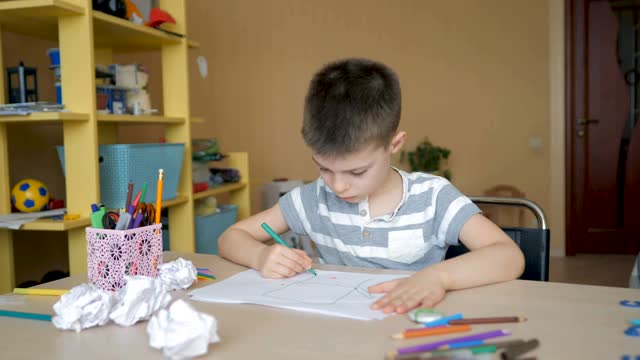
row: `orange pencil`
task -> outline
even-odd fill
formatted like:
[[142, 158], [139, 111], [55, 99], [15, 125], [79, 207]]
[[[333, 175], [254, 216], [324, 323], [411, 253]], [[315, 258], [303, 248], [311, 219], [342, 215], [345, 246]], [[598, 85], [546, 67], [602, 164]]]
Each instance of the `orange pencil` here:
[[157, 186], [157, 194], [156, 198], [155, 215], [155, 224], [159, 224], [161, 219], [161, 211], [163, 187], [163, 169], [159, 169], [158, 181]]
[[448, 326], [429, 328], [425, 328], [406, 330], [401, 333], [393, 335], [392, 336], [393, 339], [405, 339], [418, 337], [439, 335], [446, 334], [461, 332], [466, 332], [471, 330], [471, 327], [468, 325], [457, 325], [453, 326]]

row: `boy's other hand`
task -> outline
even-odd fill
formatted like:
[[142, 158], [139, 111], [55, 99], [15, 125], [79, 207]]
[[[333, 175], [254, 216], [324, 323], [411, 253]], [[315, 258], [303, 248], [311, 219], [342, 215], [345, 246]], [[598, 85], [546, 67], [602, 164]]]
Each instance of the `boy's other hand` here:
[[297, 274], [305, 271], [311, 268], [312, 260], [303, 250], [288, 248], [279, 244], [265, 247], [260, 254], [259, 271], [264, 278], [284, 278], [291, 277]]
[[408, 278], [381, 283], [368, 288], [370, 293], [387, 293], [370, 307], [374, 310], [381, 310], [385, 313], [394, 313], [403, 314], [416, 307], [432, 307], [439, 303], [445, 296], [446, 289], [443, 280], [438, 272], [426, 270], [424, 270], [415, 274]]

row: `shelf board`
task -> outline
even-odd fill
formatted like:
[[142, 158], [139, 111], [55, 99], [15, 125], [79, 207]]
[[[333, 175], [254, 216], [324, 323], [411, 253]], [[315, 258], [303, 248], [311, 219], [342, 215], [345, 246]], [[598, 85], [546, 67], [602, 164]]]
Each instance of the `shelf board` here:
[[193, 198], [194, 200], [204, 198], [209, 196], [213, 196], [238, 190], [242, 189], [246, 187], [246, 183], [234, 183], [230, 184], [224, 185], [216, 187], [200, 192], [194, 193]]
[[204, 123], [205, 121], [204, 117], [191, 116], [191, 123], [196, 123], [201, 124], [199, 123]]
[[58, 36], [57, 25], [58, 17], [63, 16], [80, 15], [84, 13], [84, 8], [68, 1], [62, 0], [13, 0], [11, 1], [0, 1], [0, 24], [3, 30], [50, 40], [56, 41]]
[[166, 200], [162, 202], [161, 206], [162, 208], [166, 208], [181, 204], [188, 202], [188, 197], [179, 195], [174, 198], [170, 200]]
[[89, 118], [89, 114], [66, 112], [35, 112], [25, 116], [18, 115], [4, 116], [0, 116], [0, 123], [22, 123], [45, 122], [75, 121], [87, 121]]
[[[58, 17], [63, 16], [81, 15], [85, 13], [85, 8], [67, 0], [18, 0], [0, 1], [0, 25], [2, 30], [53, 41], [58, 41]], [[173, 44], [179, 44], [185, 41], [190, 48], [198, 48], [200, 43], [180, 37], [172, 35], [157, 29], [134, 23], [99, 11], [91, 10], [90, 14], [93, 18], [94, 38], [94, 46], [99, 47], [108, 47], [118, 51], [142, 51], [160, 49], [162, 45]]]
[[200, 43], [194, 40], [187, 40], [188, 47], [192, 49], [195, 49], [200, 48]]
[[124, 115], [102, 114], [98, 114], [97, 117], [98, 122], [106, 122], [124, 124], [138, 124], [142, 123], [161, 124], [183, 124], [185, 121], [185, 119], [181, 117], [170, 117], [154, 115]]
[[67, 220], [67, 221], [47, 219], [40, 219], [30, 222], [23, 224], [20, 230], [43, 231], [64, 231], [77, 228], [89, 226], [91, 222], [89, 217], [82, 217], [75, 220]]
[[119, 50], [137, 51], [155, 49], [159, 49], [162, 45], [171, 44], [177, 44], [181, 42], [183, 38], [169, 34], [153, 28], [138, 24], [110, 15], [97, 11], [93, 11], [94, 35], [95, 47], [110, 47]]
[[31, 17], [41, 16], [44, 17], [52, 17], [74, 15], [80, 15], [84, 13], [84, 8], [71, 2], [63, 0], [12, 0], [10, 1], [4, 1], [0, 2], [0, 11], [5, 12], [14, 12], [21, 13], [24, 15], [28, 14]]

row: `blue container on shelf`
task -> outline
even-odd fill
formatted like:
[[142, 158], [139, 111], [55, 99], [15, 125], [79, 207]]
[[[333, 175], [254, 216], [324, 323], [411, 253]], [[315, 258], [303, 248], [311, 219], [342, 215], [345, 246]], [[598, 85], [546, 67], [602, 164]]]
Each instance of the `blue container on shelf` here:
[[218, 238], [224, 231], [236, 222], [238, 209], [236, 205], [222, 205], [220, 208], [220, 212], [205, 216], [195, 216], [195, 223], [196, 253], [214, 254], [218, 255]]
[[[157, 188], [158, 170], [163, 168], [164, 172], [162, 200], [164, 201], [176, 198], [184, 152], [184, 144], [174, 143], [155, 143], [153, 144], [112, 144], [99, 146], [100, 192], [101, 201], [108, 208], [125, 208], [128, 184], [130, 180], [134, 182], [134, 196], [142, 187], [145, 181], [148, 185], [145, 202], [155, 204]], [[58, 155], [64, 172], [65, 172], [64, 146], [57, 146]]]
[[56, 82], [55, 85], [56, 101], [58, 104], [62, 104], [62, 91], [61, 84], [60, 82]]
[[51, 66], [60, 66], [60, 53], [59, 48], [51, 48], [47, 50], [47, 53], [50, 59]]

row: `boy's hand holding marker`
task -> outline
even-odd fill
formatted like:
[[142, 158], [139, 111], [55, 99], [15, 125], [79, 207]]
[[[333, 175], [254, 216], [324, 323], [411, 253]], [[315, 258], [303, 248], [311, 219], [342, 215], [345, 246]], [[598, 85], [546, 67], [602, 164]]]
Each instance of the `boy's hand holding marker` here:
[[265, 247], [259, 254], [259, 270], [262, 276], [266, 278], [284, 278], [291, 277], [299, 273], [309, 270], [311, 267], [312, 261], [304, 251], [297, 249], [291, 249], [279, 244]]

